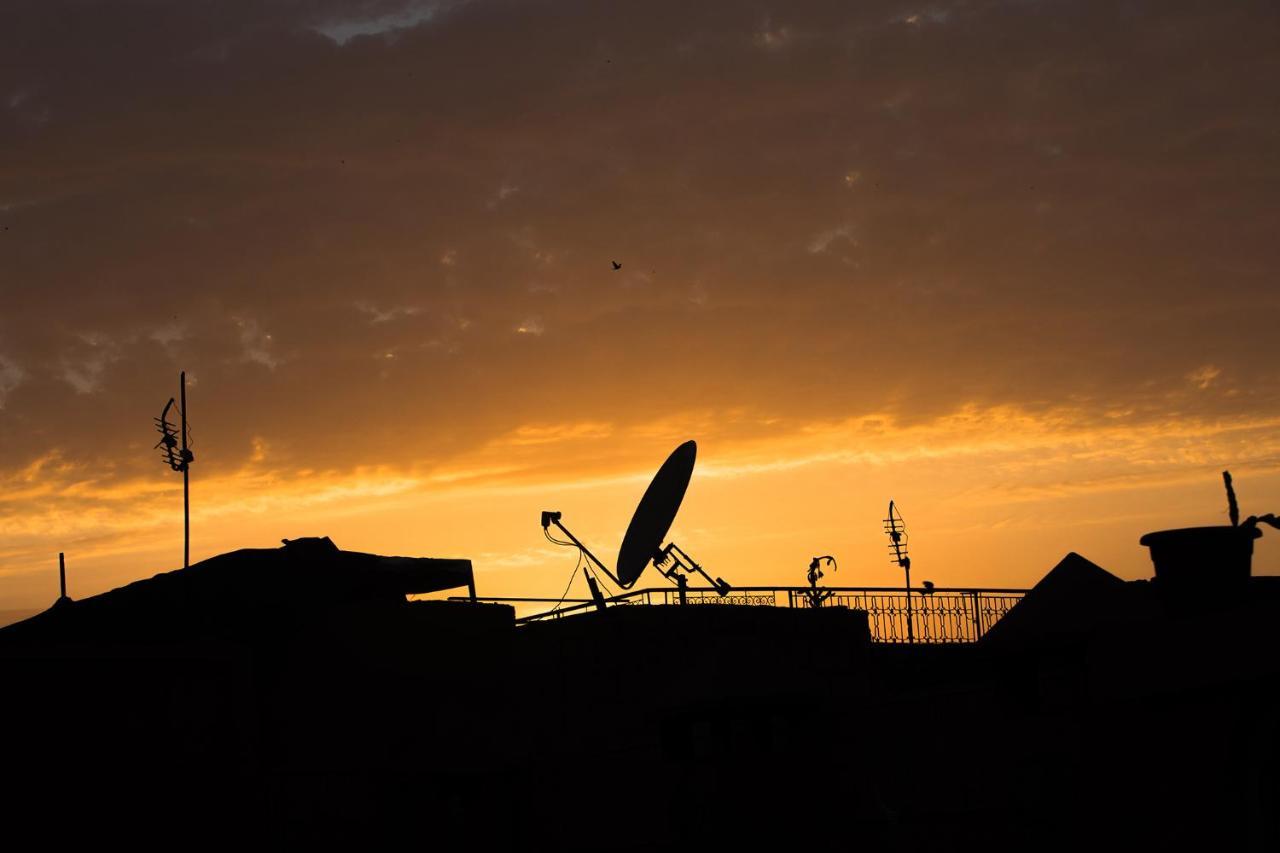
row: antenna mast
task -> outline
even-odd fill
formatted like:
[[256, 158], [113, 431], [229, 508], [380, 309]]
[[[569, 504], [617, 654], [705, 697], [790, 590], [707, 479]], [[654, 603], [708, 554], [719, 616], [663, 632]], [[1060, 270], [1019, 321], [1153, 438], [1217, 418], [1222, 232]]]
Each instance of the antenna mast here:
[[189, 521], [189, 466], [195, 457], [189, 447], [189, 430], [186, 409], [186, 389], [185, 370], [180, 375], [180, 441], [179, 428], [168, 421], [168, 414], [175, 401], [170, 397], [159, 417], [155, 419], [156, 427], [162, 437], [155, 448], [161, 448], [164, 455], [163, 460], [173, 471], [180, 471], [183, 475], [184, 517], [184, 568], [189, 567], [190, 526]]
[[914, 636], [910, 575], [910, 558], [907, 552], [908, 539], [904, 520], [895, 507], [895, 503], [892, 499], [889, 504], [888, 516], [884, 521], [884, 528], [890, 539], [890, 550], [893, 556], [891, 560], [904, 569], [905, 577], [905, 585], [907, 597], [907, 605], [906, 609], [908, 642], [914, 644]]
[[180, 397], [181, 437], [182, 447], [181, 451], [184, 495], [184, 569], [189, 567], [190, 528], [189, 521], [189, 463], [193, 460], [193, 456], [188, 447], [188, 432], [185, 371], [181, 371], [180, 376]]

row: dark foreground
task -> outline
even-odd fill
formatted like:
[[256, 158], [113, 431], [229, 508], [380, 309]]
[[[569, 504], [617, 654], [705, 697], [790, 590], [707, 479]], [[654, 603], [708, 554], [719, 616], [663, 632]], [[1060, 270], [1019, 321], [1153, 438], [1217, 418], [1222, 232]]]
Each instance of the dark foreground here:
[[[249, 843], [478, 848], [527, 846], [564, 849], [757, 848], [875, 850], [1151, 848], [1280, 849], [1277, 620], [1280, 594], [1270, 578], [1255, 578], [1229, 596], [1171, 597], [1155, 583], [1124, 583], [1071, 556], [978, 645], [899, 647], [872, 645], [861, 612], [721, 606], [625, 607], [516, 629], [505, 605], [404, 601], [416, 564], [384, 565], [308, 549], [234, 553], [82, 602], [65, 601], [36, 618], [0, 631], [5, 836], [177, 847]], [[443, 562], [421, 568], [433, 578], [454, 568]]]

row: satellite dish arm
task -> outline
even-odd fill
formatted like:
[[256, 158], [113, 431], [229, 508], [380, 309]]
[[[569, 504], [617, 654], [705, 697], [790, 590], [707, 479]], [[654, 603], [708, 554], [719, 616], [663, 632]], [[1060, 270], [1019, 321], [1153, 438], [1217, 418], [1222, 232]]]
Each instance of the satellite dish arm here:
[[624, 590], [630, 587], [623, 583], [579, 540], [561, 523], [562, 512], [557, 511], [542, 511], [542, 525], [545, 531], [552, 524], [565, 535], [568, 539], [596, 568], [604, 573]]

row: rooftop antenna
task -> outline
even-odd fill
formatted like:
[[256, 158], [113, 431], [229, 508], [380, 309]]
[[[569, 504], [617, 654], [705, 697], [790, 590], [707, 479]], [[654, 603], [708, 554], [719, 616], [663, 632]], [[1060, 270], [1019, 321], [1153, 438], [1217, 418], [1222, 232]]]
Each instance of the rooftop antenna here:
[[[676, 448], [659, 469], [637, 506], [619, 550], [616, 574], [611, 571], [562, 524], [560, 511], [543, 511], [541, 517], [544, 534], [553, 543], [577, 547], [594, 568], [608, 576], [623, 589], [631, 589], [651, 561], [678, 588], [680, 604], [686, 604], [688, 576], [694, 573], [702, 575], [722, 598], [733, 588], [720, 577], [712, 579], [686, 552], [673, 542], [662, 545], [678, 511], [691, 477], [696, 457], [696, 443], [690, 440]], [[596, 608], [604, 609], [605, 601], [589, 568], [584, 571]], [[568, 542], [555, 539], [548, 532], [552, 524], [568, 538]]]
[[162, 449], [163, 459], [173, 471], [180, 471], [183, 475], [184, 519], [184, 551], [183, 568], [189, 568], [190, 527], [189, 520], [189, 466], [195, 457], [189, 448], [189, 432], [186, 408], [186, 387], [185, 370], [180, 375], [180, 393], [179, 398], [180, 430], [168, 421], [169, 412], [175, 401], [170, 397], [159, 417], [155, 419], [156, 427], [162, 437], [155, 447]]
[[888, 516], [884, 521], [884, 528], [890, 539], [890, 550], [893, 556], [891, 560], [901, 567], [905, 574], [905, 585], [907, 596], [907, 605], [906, 609], [908, 642], [914, 644], [914, 639], [910, 573], [911, 562], [908, 553], [908, 538], [904, 521], [893, 500], [889, 501]]

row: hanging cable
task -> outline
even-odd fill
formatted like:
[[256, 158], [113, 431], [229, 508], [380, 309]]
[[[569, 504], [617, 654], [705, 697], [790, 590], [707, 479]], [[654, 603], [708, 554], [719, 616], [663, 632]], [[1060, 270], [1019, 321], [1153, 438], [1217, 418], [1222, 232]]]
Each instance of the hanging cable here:
[[548, 541], [560, 546], [569, 547], [578, 547], [575, 543], [568, 541], [558, 539], [552, 536], [547, 528], [543, 528], [544, 532], [544, 536]]
[[583, 556], [580, 550], [576, 563], [567, 585], [559, 600], [552, 609], [552, 611], [558, 610], [566, 598], [570, 590], [578, 572], [581, 567]]

